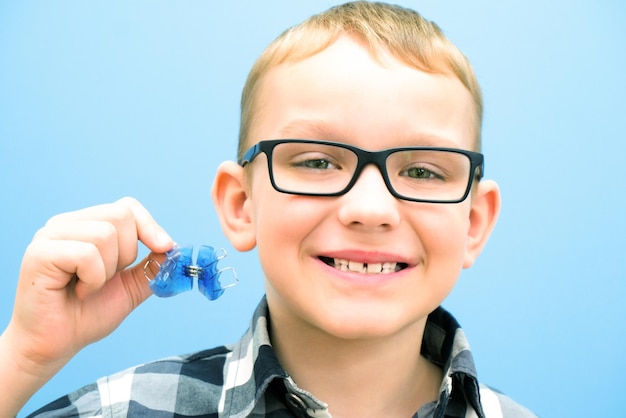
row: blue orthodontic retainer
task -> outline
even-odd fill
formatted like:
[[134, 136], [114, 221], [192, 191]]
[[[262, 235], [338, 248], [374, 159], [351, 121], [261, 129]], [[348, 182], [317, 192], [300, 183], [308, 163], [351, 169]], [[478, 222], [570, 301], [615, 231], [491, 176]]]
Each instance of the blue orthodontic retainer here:
[[[218, 270], [217, 263], [226, 256], [226, 252], [222, 249], [223, 254], [218, 256], [214, 248], [207, 245], [202, 245], [199, 250], [195, 265], [192, 261], [193, 246], [180, 247], [176, 244], [171, 250], [165, 253], [166, 259], [162, 264], [150, 258], [144, 265], [144, 274], [153, 293], [159, 297], [170, 297], [193, 289], [193, 279], [196, 278], [198, 282], [198, 290], [210, 300], [215, 300], [223, 294], [224, 290], [237, 284], [238, 280], [235, 270], [231, 267], [226, 267]], [[220, 281], [221, 273], [228, 270], [232, 271], [234, 281], [223, 286]], [[158, 272], [154, 278], [150, 278], [149, 273], [152, 262], [160, 268]]]

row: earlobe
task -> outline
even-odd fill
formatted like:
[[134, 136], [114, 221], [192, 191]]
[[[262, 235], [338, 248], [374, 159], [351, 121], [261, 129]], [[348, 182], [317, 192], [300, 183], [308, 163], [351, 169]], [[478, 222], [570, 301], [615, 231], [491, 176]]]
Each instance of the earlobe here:
[[498, 186], [494, 181], [488, 180], [483, 180], [477, 185], [477, 189], [472, 199], [472, 203], [469, 216], [469, 226], [466, 247], [465, 258], [463, 266], [465, 268], [471, 267], [485, 245], [496, 223], [500, 211], [501, 203], [501, 198]]
[[219, 166], [211, 191], [212, 197], [223, 231], [233, 246], [240, 251], [248, 251], [254, 248], [256, 244], [254, 223], [250, 214], [248, 191], [245, 188], [243, 168], [234, 162], [230, 161], [226, 161]]

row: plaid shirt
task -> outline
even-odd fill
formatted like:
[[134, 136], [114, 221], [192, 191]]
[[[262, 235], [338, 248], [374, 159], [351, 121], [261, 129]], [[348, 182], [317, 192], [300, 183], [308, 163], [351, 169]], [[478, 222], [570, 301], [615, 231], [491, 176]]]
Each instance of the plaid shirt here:
[[[242, 417], [331, 417], [325, 404], [309, 393], [299, 388], [279, 363], [271, 346], [268, 333], [268, 309], [265, 297], [256, 309], [250, 328], [236, 345], [220, 347], [184, 356], [168, 358], [138, 366], [102, 379], [54, 402], [31, 415], [38, 417]], [[442, 308], [438, 308], [428, 318], [421, 351], [429, 360], [443, 368], [444, 376], [438, 401], [426, 404], [413, 417], [478, 417], [482, 418], [519, 417], [536, 417], [532, 413], [517, 404], [509, 398], [478, 383], [470, 350], [462, 330], [453, 316]]]

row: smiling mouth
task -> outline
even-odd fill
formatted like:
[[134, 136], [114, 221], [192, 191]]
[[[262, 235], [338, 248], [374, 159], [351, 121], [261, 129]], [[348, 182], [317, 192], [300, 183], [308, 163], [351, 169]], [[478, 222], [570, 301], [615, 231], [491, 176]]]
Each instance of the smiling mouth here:
[[363, 274], [388, 274], [400, 271], [408, 267], [408, 264], [395, 262], [371, 263], [366, 263], [328, 257], [320, 256], [319, 259], [324, 262], [324, 263], [341, 271], [358, 273]]

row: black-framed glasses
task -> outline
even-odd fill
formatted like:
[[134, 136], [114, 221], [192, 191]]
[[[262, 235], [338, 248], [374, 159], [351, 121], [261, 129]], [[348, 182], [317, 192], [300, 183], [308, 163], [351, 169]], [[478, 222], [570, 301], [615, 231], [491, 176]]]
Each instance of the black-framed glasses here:
[[372, 163], [379, 169], [390, 193], [397, 198], [416, 202], [439, 203], [459, 203], [467, 198], [474, 180], [480, 181], [484, 173], [484, 158], [482, 154], [461, 149], [437, 147], [406, 147], [394, 148], [378, 151], [370, 151], [342, 143], [303, 139], [280, 139], [260, 141], [245, 152], [239, 163], [242, 167], [249, 164], [261, 153], [266, 153], [270, 180], [275, 190], [283, 193], [310, 196], [339, 196], [348, 192], [356, 182], [364, 167]]

